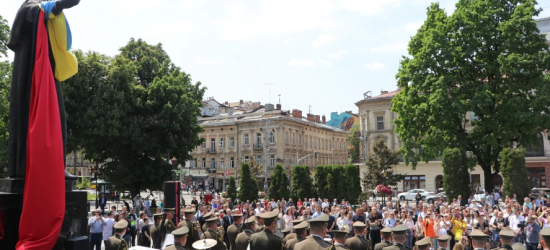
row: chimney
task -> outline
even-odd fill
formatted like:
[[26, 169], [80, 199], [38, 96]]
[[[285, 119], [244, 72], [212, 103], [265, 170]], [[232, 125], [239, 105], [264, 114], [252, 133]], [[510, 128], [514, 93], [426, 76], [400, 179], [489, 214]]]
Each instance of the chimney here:
[[326, 125], [326, 118], [324, 114], [322, 117], [322, 123]]
[[279, 110], [280, 112], [281, 108], [281, 104], [276, 104], [276, 110]]
[[244, 105], [243, 104], [243, 100], [240, 100], [240, 106]]
[[272, 104], [266, 104], [264, 110], [266, 111], [264, 112], [269, 112], [274, 110], [274, 105]]
[[321, 123], [321, 120], [320, 115], [316, 115], [315, 118], [315, 122], [317, 123]]
[[381, 94], [387, 94], [389, 92], [387, 91], [383, 91], [382, 89]]
[[226, 104], [224, 105], [229, 105], [228, 101], [223, 102]]
[[315, 120], [314, 115], [308, 113], [307, 116], [307, 120], [311, 122], [314, 122]]
[[302, 112], [301, 110], [293, 109], [292, 112], [292, 116], [296, 118], [302, 119]]

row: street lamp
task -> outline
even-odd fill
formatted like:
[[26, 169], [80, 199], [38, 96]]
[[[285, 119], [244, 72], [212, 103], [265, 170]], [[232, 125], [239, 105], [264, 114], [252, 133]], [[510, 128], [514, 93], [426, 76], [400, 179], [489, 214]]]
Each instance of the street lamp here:
[[102, 175], [103, 173], [104, 168], [102, 165], [98, 166], [97, 163], [94, 167], [93, 164], [90, 168], [90, 172], [95, 175], [96, 181], [96, 210], [99, 206], [98, 191], [98, 179], [101, 173]]
[[381, 176], [382, 174], [383, 180], [384, 191], [382, 192], [383, 196], [382, 202], [381, 206], [382, 205], [383, 208], [386, 203], [385, 198], [386, 179], [387, 173], [386, 175], [385, 171], [382, 171]]

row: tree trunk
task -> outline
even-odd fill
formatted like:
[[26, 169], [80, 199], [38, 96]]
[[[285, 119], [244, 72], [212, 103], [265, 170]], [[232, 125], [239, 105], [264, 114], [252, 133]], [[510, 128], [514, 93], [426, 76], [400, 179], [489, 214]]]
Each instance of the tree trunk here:
[[493, 176], [492, 169], [489, 167], [488, 169], [484, 168], [483, 167], [484, 173], [484, 185], [485, 191], [489, 192], [490, 194], [494, 189]]
[[130, 199], [131, 197], [132, 201], [133, 199], [136, 195], [140, 194], [140, 186], [139, 182], [135, 182], [132, 187], [130, 191], [131, 195]]

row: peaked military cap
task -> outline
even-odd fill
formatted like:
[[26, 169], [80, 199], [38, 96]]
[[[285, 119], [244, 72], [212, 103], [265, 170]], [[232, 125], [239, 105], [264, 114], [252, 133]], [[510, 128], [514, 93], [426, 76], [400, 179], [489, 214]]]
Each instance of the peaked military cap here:
[[188, 214], [195, 213], [195, 209], [187, 209], [182, 211], [185, 212], [183, 213]]
[[184, 226], [171, 232], [172, 235], [177, 236], [182, 236], [186, 235], [189, 231], [188, 227], [186, 226]]
[[425, 246], [429, 244], [430, 244], [430, 238], [428, 237], [424, 237], [424, 238], [418, 241], [416, 241], [415, 245], [418, 246]]
[[280, 232], [285, 233], [289, 233], [290, 232], [292, 228], [288, 227], [284, 229]]
[[309, 223], [314, 225], [325, 224], [329, 221], [329, 216], [325, 214], [322, 214], [317, 217], [313, 219], [309, 220]]
[[515, 234], [508, 228], [502, 228], [499, 234], [500, 239], [501, 238], [507, 240], [513, 239], [515, 236]]
[[213, 213], [213, 211], [211, 211], [207, 213], [202, 216], [206, 219], [207, 219], [211, 217], [212, 217]]
[[477, 229], [473, 230], [470, 234], [470, 237], [474, 239], [475, 240], [484, 240], [489, 237], [488, 235], [484, 234], [481, 230]]
[[120, 221], [115, 224], [114, 223], [114, 228], [117, 229], [124, 229], [128, 227], [128, 222], [125, 220], [120, 220]]
[[526, 250], [525, 246], [519, 242], [516, 243], [511, 246], [513, 250]]
[[392, 233], [392, 229], [390, 227], [386, 227], [382, 229], [381, 232], [386, 235], [390, 234]]
[[292, 221], [293, 225], [294, 226], [299, 224], [303, 222], [304, 220], [301, 218], [297, 219]]
[[270, 219], [274, 219], [279, 216], [279, 211], [278, 209], [274, 209], [274, 210], [270, 212], [264, 213], [257, 215], [257, 217], [268, 220]]
[[399, 225], [392, 228], [392, 233], [395, 234], [405, 234], [408, 228], [404, 225]]
[[306, 229], [308, 226], [308, 222], [304, 221], [300, 223], [299, 224], [294, 226], [293, 229], [297, 230]]
[[164, 208], [164, 213], [166, 214], [170, 212], [174, 213], [175, 209], [173, 208]]
[[217, 222], [219, 219], [216, 217], [213, 217], [206, 219], [206, 222]]
[[252, 216], [248, 218], [244, 223], [245, 224], [252, 224], [256, 221], [256, 217], [254, 216]]
[[445, 235], [442, 235], [438, 238], [436, 239], [440, 242], [447, 242], [448, 239], [449, 241], [450, 237], [448, 234], [443, 234]]
[[356, 221], [358, 222], [353, 223], [353, 227], [356, 228], [364, 228], [367, 226], [362, 222]]

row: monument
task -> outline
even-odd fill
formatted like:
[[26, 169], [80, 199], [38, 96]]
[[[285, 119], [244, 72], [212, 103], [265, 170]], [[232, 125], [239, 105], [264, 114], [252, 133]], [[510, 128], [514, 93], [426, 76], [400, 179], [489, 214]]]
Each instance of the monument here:
[[87, 192], [73, 191], [75, 177], [65, 172], [66, 119], [60, 83], [77, 73], [77, 65], [76, 57], [70, 53], [72, 39], [69, 24], [62, 11], [78, 5], [79, 0], [63, 0], [55, 1], [25, 0], [18, 11], [12, 26], [8, 47], [15, 53], [11, 88], [10, 103], [8, 179], [0, 179], [0, 249], [81, 249], [80, 244], [87, 246], [86, 228], [87, 220]]

